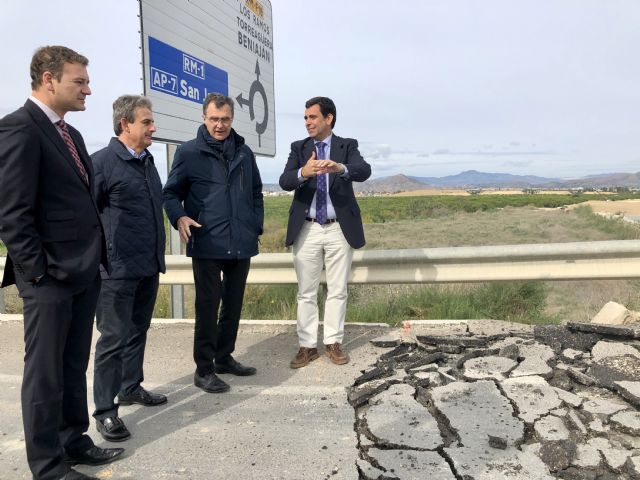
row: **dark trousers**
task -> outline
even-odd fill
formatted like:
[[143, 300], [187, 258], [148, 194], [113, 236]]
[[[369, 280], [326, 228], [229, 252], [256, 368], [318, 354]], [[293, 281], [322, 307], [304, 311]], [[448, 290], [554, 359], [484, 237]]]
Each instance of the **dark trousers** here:
[[159, 274], [138, 279], [104, 279], [98, 303], [97, 314], [97, 327], [101, 335], [96, 345], [94, 369], [94, 399], [95, 407], [94, 418], [101, 419], [117, 416], [118, 406], [114, 401], [118, 393], [125, 394], [135, 393], [144, 379], [143, 366], [147, 334], [151, 321], [159, 284]]
[[93, 446], [93, 441], [86, 434], [89, 424], [87, 400], [86, 371], [90, 355], [93, 321], [100, 285], [100, 278], [97, 271], [95, 280], [88, 284], [76, 285], [61, 282], [48, 275], [41, 278], [37, 285], [23, 282], [16, 274], [18, 289], [23, 300], [25, 355], [25, 362], [22, 389], [22, 410], [27, 458], [34, 480], [48, 480], [61, 478], [70, 468], [63, 463], [64, 450], [72, 454], [83, 452]]
[[192, 263], [194, 275], [196, 296], [195, 303], [194, 361], [199, 375], [206, 375], [214, 371], [214, 361], [224, 363], [235, 349], [235, 345], [240, 317], [246, 281], [250, 265], [250, 259], [236, 260], [219, 260], [197, 259], [193, 258]]

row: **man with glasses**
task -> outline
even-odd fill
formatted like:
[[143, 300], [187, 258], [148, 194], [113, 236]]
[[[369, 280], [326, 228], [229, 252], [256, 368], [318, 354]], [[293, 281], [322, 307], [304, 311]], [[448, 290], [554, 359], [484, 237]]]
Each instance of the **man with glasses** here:
[[264, 213], [261, 179], [254, 154], [232, 127], [234, 104], [231, 98], [218, 93], [206, 95], [203, 105], [203, 124], [199, 127], [196, 138], [181, 145], [176, 151], [172, 168], [163, 192], [164, 206], [169, 220], [186, 244], [186, 255], [191, 257], [196, 289], [195, 310], [194, 358], [196, 365], [194, 384], [206, 392], [217, 393], [228, 391], [230, 387], [215, 373], [228, 373], [241, 376], [255, 375], [256, 369], [242, 364], [233, 358], [246, 281], [250, 265], [250, 258], [258, 253], [258, 237], [262, 234]]

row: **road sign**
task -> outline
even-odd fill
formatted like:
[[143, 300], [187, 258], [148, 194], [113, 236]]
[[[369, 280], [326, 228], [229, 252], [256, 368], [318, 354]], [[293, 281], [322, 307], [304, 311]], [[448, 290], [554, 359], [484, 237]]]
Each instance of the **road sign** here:
[[180, 143], [195, 137], [197, 129], [202, 123], [202, 102], [207, 93], [216, 92], [231, 96], [235, 101], [234, 127], [256, 154], [275, 156], [275, 138], [273, 46], [271, 3], [267, 0], [191, 0], [187, 2], [168, 2], [164, 0], [140, 0], [144, 75], [144, 91], [153, 103], [157, 130], [156, 140], [172, 143]]

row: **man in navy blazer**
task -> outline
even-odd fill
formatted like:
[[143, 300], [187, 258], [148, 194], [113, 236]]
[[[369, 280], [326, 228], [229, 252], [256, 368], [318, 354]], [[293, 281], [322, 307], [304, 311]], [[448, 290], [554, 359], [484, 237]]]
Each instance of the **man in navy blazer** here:
[[365, 240], [360, 211], [353, 189], [352, 182], [364, 182], [371, 174], [371, 168], [359, 152], [357, 140], [339, 137], [332, 133], [336, 122], [336, 108], [334, 102], [326, 97], [315, 97], [305, 102], [305, 122], [309, 137], [292, 143], [288, 161], [279, 181], [281, 187], [287, 191], [295, 191], [290, 211], [286, 239], [286, 246], [293, 245], [294, 263], [298, 281], [297, 310], [297, 329], [299, 340], [299, 351], [290, 363], [291, 368], [299, 368], [318, 358], [317, 341], [319, 319], [317, 303], [317, 293], [323, 266], [326, 270], [327, 296], [324, 312], [324, 328], [323, 337], [326, 355], [335, 364], [342, 365], [349, 361], [348, 355], [342, 351], [347, 298], [347, 283], [350, 275], [353, 250], [364, 246]]
[[75, 463], [95, 465], [107, 463], [120, 456], [124, 449], [104, 449], [97, 447], [86, 433], [89, 425], [86, 378], [95, 310], [100, 287], [99, 264], [106, 264], [106, 250], [103, 231], [91, 188], [94, 180], [91, 163], [80, 133], [63, 121], [67, 112], [85, 110], [85, 97], [91, 93], [86, 67], [88, 59], [63, 46], [46, 46], [35, 51], [30, 67], [32, 95], [23, 107], [0, 120], [0, 237], [9, 251], [1, 287], [16, 283], [23, 302], [25, 350], [25, 361], [21, 399], [27, 458], [34, 480], [83, 479], [91, 478], [70, 468]]

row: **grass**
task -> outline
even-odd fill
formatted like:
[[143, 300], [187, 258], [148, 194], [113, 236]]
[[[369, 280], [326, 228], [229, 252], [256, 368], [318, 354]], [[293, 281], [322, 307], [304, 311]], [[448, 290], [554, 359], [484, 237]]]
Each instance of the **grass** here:
[[[416, 286], [409, 288], [405, 286], [387, 286], [387, 295], [381, 295], [378, 288], [363, 288], [351, 301], [347, 320], [357, 322], [381, 321], [396, 326], [408, 319], [484, 319], [488, 318], [509, 320], [524, 323], [556, 323], [556, 318], [545, 315], [546, 287], [542, 282], [511, 282], [484, 284], [480, 285]], [[365, 292], [371, 294], [367, 302], [359, 302]]]
[[[479, 196], [366, 197], [359, 199], [368, 242], [366, 249], [413, 248], [632, 239], [640, 239], [640, 227], [618, 219], [609, 219], [593, 214], [590, 207], [581, 207], [568, 211], [557, 207], [586, 201], [585, 196], [540, 195], [483, 195]], [[580, 282], [521, 282], [449, 285], [350, 285], [347, 322], [382, 322], [396, 325], [407, 319], [468, 318], [495, 318], [528, 323], [549, 323], [565, 319], [584, 320], [592, 316], [610, 299], [634, 308], [639, 308], [640, 282], [606, 281], [584, 281]], [[255, 319], [296, 319], [296, 285], [248, 285], [242, 316]], [[265, 197], [265, 233], [261, 239], [261, 252], [283, 252], [291, 197]], [[170, 315], [168, 286], [161, 286], [153, 316], [165, 317]], [[193, 286], [184, 286], [184, 316], [193, 319]], [[19, 311], [20, 304], [14, 292], [7, 290], [7, 311]], [[625, 199], [630, 195], [611, 195], [608, 200]]]

